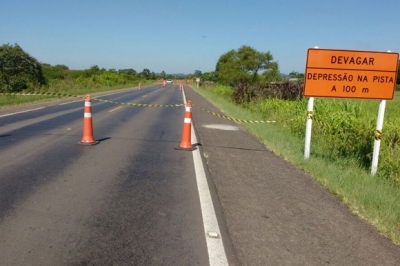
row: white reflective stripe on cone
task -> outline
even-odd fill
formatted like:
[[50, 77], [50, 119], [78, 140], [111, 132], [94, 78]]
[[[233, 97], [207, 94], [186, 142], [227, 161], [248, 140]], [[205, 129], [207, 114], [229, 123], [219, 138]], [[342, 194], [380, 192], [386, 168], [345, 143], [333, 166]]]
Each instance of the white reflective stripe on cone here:
[[191, 118], [184, 118], [184, 123], [191, 123]]
[[85, 106], [91, 106], [91, 102], [85, 102]]
[[84, 117], [87, 118], [91, 118], [92, 116], [92, 114], [90, 113], [84, 113]]

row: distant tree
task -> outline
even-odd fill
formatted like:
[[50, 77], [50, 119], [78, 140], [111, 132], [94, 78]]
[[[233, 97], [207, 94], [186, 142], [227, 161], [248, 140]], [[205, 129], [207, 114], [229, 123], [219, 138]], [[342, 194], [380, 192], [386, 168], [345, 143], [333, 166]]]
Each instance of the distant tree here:
[[98, 65], [92, 65], [89, 70], [92, 74], [98, 74], [106, 69], [103, 68], [101, 70]]
[[51, 66], [50, 64], [42, 63], [41, 66], [42, 66], [43, 74], [45, 77], [47, 81], [59, 79], [64, 79], [66, 76], [69, 69], [67, 66], [63, 65], [59, 65]]
[[66, 72], [66, 76], [67, 76], [73, 79], [77, 79], [79, 77], [83, 75], [81, 74], [85, 71], [81, 70], [69, 70]]
[[282, 78], [279, 72], [278, 62], [271, 62], [269, 68], [263, 73], [263, 77], [264, 81], [270, 82], [273, 81], [281, 80]]
[[151, 72], [148, 78], [152, 80], [156, 80], [157, 78], [155, 72]]
[[85, 78], [92, 77], [98, 75], [102, 74], [100, 73], [107, 71], [104, 68], [100, 69], [98, 65], [93, 65], [88, 69], [86, 69], [82, 71], [81, 76]]
[[198, 70], [195, 70], [194, 72], [194, 76], [197, 77], [202, 77], [202, 71]]
[[246, 83], [254, 83], [259, 80], [259, 71], [264, 71], [274, 73], [278, 70], [278, 64], [273, 61], [273, 55], [269, 52], [260, 52], [249, 46], [243, 46], [236, 50], [232, 50], [222, 55], [217, 62], [216, 69], [219, 81], [226, 84], [234, 84], [239, 82]]
[[208, 81], [217, 82], [218, 78], [217, 74], [214, 70], [213, 72], [207, 72], [203, 73], [201, 77], [202, 81]]
[[289, 77], [292, 78], [304, 78], [304, 74], [302, 73], [297, 72], [293, 71], [290, 73], [289, 72]]
[[241, 80], [241, 77], [242, 73], [239, 73], [240, 69], [240, 66], [238, 61], [236, 58], [236, 51], [234, 50], [230, 50], [230, 51], [220, 56], [220, 57], [216, 65], [216, 69], [215, 72], [216, 72], [218, 76], [218, 80], [222, 83], [228, 84], [232, 83], [236, 83], [236, 82]]
[[42, 71], [42, 66], [36, 59], [27, 53], [17, 44], [13, 45], [5, 44], [0, 47], [0, 92], [19, 92], [25, 89], [43, 85], [46, 81]]
[[160, 78], [162, 79], [166, 79], [166, 72], [163, 70], [160, 74]]
[[133, 75], [137, 75], [137, 73], [134, 69], [130, 68], [131, 69], [122, 69], [118, 70], [119, 75], [120, 74]]
[[58, 64], [54, 66], [55, 68], [65, 70], [69, 70], [69, 67], [65, 65], [59, 64]]
[[144, 69], [143, 70], [143, 71], [139, 73], [139, 76], [140, 78], [149, 79], [150, 75], [150, 70], [146, 68]]

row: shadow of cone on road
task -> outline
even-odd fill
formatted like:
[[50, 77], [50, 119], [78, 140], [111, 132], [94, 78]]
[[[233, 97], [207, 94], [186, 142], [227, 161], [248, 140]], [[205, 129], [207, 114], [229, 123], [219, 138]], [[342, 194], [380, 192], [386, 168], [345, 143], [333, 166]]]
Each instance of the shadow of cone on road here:
[[192, 109], [191, 101], [189, 100], [186, 105], [185, 110], [185, 115], [183, 129], [182, 136], [182, 140], [179, 146], [174, 149], [181, 150], [192, 151], [196, 149], [191, 143], [191, 123], [192, 113], [191, 109]]
[[83, 129], [83, 136], [81, 140], [78, 144], [85, 145], [95, 145], [99, 143], [99, 141], [95, 141], [93, 137], [92, 113], [92, 112], [90, 95], [86, 95], [85, 98], [84, 114]]

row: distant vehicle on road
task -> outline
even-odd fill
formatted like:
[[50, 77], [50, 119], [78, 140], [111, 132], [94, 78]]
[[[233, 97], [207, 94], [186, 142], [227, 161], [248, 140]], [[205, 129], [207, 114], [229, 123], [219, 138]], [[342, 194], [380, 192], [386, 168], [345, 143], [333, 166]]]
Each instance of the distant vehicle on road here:
[[168, 79], [167, 82], [167, 84], [172, 84], [174, 82], [170, 79]]

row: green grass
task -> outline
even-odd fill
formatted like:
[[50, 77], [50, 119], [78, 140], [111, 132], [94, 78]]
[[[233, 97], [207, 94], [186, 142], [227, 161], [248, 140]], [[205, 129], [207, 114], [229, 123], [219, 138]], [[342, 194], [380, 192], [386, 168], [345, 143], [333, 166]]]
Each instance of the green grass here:
[[[95, 93], [132, 87], [138, 87], [138, 81], [132, 84], [128, 84], [111, 86], [92, 86], [86, 87], [78, 84], [72, 80], [63, 80], [50, 84], [49, 88], [36, 90], [35, 93], [55, 93], [72, 95], [77, 96], [82, 96], [87, 94], [91, 94]], [[60, 96], [32, 95], [8, 95], [0, 94], [0, 108], [12, 106], [22, 105], [40, 102], [50, 101], [56, 99], [63, 98]], [[142, 85], [149, 84], [142, 81]], [[149, 82], [154, 84], [154, 81]]]
[[0, 95], [0, 108], [4, 107], [21, 105], [47, 101], [53, 100], [57, 98], [57, 97], [37, 95], [33, 96], [29, 96], [9, 95]]
[[[359, 162], [355, 159], [350, 157], [340, 157], [333, 159], [324, 155], [326, 146], [317, 147], [319, 144], [312, 141], [310, 159], [304, 160], [304, 137], [293, 133], [290, 122], [286, 121], [295, 118], [300, 111], [302, 126], [300, 130], [305, 131], [306, 100], [295, 107], [303, 110], [289, 110], [290, 104], [286, 106], [274, 106], [274, 99], [270, 103], [269, 110], [261, 113], [251, 109], [240, 107], [234, 104], [220, 93], [216, 94], [210, 89], [198, 89], [193, 86], [195, 90], [206, 98], [227, 115], [239, 119], [256, 120], [277, 119], [277, 124], [242, 124], [252, 134], [257, 137], [273, 152], [308, 173], [324, 187], [339, 198], [351, 211], [377, 228], [380, 233], [388, 237], [396, 244], [400, 244], [400, 192], [398, 183], [390, 179], [386, 179], [379, 176], [371, 176], [370, 170], [360, 166]], [[363, 101], [356, 103], [363, 105], [360, 115], [372, 116], [372, 120], [377, 118], [379, 101]], [[398, 108], [399, 96], [396, 99], [387, 103], [387, 114], [384, 119], [394, 117], [393, 111], [398, 113]], [[326, 99], [315, 99], [319, 101], [327, 101], [328, 105], [333, 103]], [[358, 113], [357, 109], [352, 111]], [[378, 164], [378, 173], [380, 168]]]

